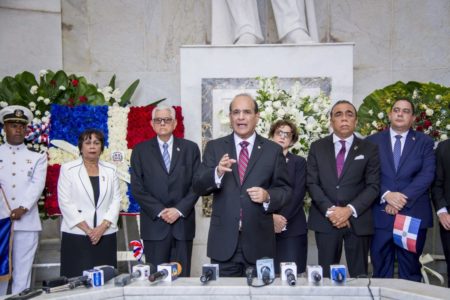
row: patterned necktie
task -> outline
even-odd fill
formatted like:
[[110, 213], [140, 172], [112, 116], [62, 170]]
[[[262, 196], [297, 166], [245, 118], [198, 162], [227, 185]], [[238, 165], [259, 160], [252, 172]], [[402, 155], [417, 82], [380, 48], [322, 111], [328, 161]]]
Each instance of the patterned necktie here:
[[242, 186], [242, 184], [247, 166], [248, 165], [249, 157], [247, 146], [250, 144], [246, 141], [242, 141], [239, 145], [241, 146], [241, 150], [239, 156], [238, 167], [240, 182]]
[[169, 144], [165, 143], [163, 145], [163, 159], [167, 170], [169, 173], [170, 167], [170, 157], [168, 151], [168, 145]]
[[346, 151], [345, 140], [341, 140], [338, 142], [340, 142], [342, 146], [336, 158], [336, 163], [337, 173], [338, 177], [340, 177], [342, 172], [345, 160], [345, 155]]
[[401, 135], [397, 135], [395, 136], [396, 140], [394, 145], [393, 154], [395, 170], [397, 171], [401, 156], [401, 140], [402, 136]]

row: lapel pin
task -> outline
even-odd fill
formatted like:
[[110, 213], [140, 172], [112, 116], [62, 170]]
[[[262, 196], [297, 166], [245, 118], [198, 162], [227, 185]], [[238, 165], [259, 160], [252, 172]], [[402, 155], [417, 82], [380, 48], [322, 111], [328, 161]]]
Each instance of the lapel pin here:
[[415, 141], [415, 137], [412, 137], [412, 140]]
[[354, 148], [355, 152], [358, 148], [358, 146], [355, 146]]
[[180, 149], [180, 148], [178, 147], [176, 148], [179, 153]]
[[261, 149], [261, 146], [258, 145], [258, 149]]

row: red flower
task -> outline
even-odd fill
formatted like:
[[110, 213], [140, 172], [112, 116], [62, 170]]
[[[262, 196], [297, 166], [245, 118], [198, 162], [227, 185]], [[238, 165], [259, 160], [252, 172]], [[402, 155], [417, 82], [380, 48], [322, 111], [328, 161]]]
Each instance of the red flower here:
[[151, 113], [154, 107], [155, 106], [147, 106], [143, 107], [131, 107], [128, 115], [127, 138], [128, 149], [133, 149], [135, 145], [156, 136], [156, 134], [150, 124], [151, 117]]
[[417, 126], [416, 129], [418, 131], [423, 132], [423, 127], [421, 126]]
[[423, 125], [425, 129], [428, 129], [432, 124], [432, 122], [428, 120], [425, 120]]
[[87, 102], [87, 100], [88, 100], [86, 96], [80, 96], [79, 99], [79, 101], [83, 103]]
[[44, 208], [46, 212], [50, 216], [55, 215], [59, 215], [61, 214], [58, 203], [57, 190], [57, 186], [59, 175], [60, 169], [60, 165], [56, 164], [54, 165], [49, 165], [47, 169], [46, 184], [45, 193]]
[[79, 82], [77, 79], [73, 79], [71, 82], [74, 87], [77, 87]]

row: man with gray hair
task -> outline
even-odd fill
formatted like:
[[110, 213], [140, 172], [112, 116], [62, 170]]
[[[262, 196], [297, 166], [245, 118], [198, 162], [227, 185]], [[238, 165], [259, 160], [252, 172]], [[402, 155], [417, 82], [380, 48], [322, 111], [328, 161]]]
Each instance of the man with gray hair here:
[[156, 137], [138, 144], [133, 150], [131, 158], [131, 191], [133, 196], [140, 205], [141, 222], [140, 226], [142, 238], [144, 242], [144, 253], [147, 261], [154, 265], [174, 261], [179, 262], [182, 266], [182, 276], [190, 276], [190, 268], [192, 252], [192, 243], [195, 233], [195, 212], [194, 207], [199, 197], [192, 190], [192, 184], [193, 176], [200, 163], [200, 152], [198, 146], [191, 141], [174, 137], [173, 132], [177, 126], [177, 122], [174, 107], [159, 106], [153, 109], [151, 124], [157, 135]]

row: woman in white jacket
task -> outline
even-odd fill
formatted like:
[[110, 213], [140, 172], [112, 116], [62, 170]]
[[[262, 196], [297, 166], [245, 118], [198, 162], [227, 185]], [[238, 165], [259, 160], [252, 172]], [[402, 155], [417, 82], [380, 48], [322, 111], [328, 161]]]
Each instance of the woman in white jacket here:
[[78, 146], [81, 154], [80, 158], [62, 165], [58, 182], [58, 201], [62, 215], [61, 270], [61, 276], [73, 277], [82, 275], [82, 271], [98, 265], [111, 265], [117, 267], [117, 248], [116, 233], [121, 199], [118, 179], [115, 166], [99, 159], [104, 149], [104, 136], [101, 131], [94, 129], [88, 129], [79, 135]]

